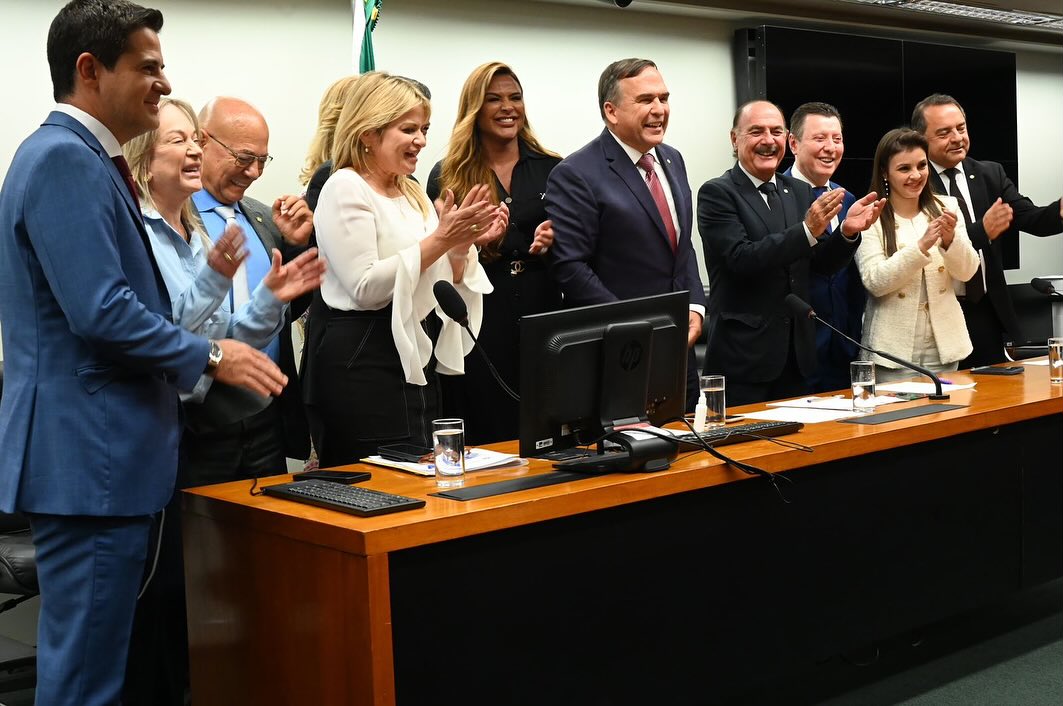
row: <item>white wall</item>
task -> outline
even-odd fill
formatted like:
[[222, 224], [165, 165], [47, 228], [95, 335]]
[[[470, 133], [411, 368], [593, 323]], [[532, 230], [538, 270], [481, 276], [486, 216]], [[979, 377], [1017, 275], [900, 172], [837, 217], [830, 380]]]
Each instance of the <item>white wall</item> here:
[[[387, 0], [375, 35], [378, 67], [422, 80], [433, 91], [433, 126], [416, 175], [424, 178], [445, 147], [455, 114], [458, 90], [472, 67], [495, 58], [511, 64], [523, 80], [529, 118], [545, 144], [564, 155], [585, 143], [602, 129], [596, 104], [597, 76], [608, 62], [627, 56], [646, 56], [657, 61], [673, 95], [668, 141], [684, 152], [693, 190], [732, 165], [728, 134], [734, 103], [730, 40], [734, 25], [729, 21], [621, 10], [604, 5], [588, 7], [519, 0]], [[298, 189], [297, 178], [315, 124], [317, 103], [326, 85], [351, 69], [350, 0], [156, 0], [166, 19], [161, 41], [174, 94], [199, 105], [213, 95], [227, 93], [249, 99], [262, 109], [272, 129], [270, 149], [276, 159], [249, 194], [265, 201]], [[0, 0], [3, 36], [0, 46], [0, 65], [5, 66], [4, 105], [0, 112], [0, 178], [18, 144], [42, 119], [53, 103], [44, 51], [48, 23], [63, 3], [59, 0]], [[1063, 194], [1063, 174], [1057, 158], [1063, 153], [1063, 133], [1055, 126], [1063, 112], [1063, 70], [1058, 49], [1018, 52], [1020, 181], [1024, 192], [1042, 204]], [[1010, 282], [1026, 281], [1037, 274], [1063, 273], [1063, 240], [1023, 237], [1023, 269], [1009, 275]], [[975, 156], [979, 131], [992, 130], [992, 125], [972, 125]], [[814, 98], [815, 82], [810, 80], [810, 99]]]

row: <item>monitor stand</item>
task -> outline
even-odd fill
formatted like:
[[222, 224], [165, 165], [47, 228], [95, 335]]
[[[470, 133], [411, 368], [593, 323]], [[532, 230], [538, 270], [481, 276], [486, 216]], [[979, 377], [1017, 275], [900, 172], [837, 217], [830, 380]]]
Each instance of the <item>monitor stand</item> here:
[[632, 429], [631, 431], [615, 431], [606, 436], [605, 440], [615, 442], [622, 450], [609, 450], [605, 448], [604, 441], [597, 444], [597, 453], [580, 458], [555, 463], [554, 467], [559, 470], [591, 474], [655, 472], [667, 469], [675, 458], [678, 450], [678, 443]]

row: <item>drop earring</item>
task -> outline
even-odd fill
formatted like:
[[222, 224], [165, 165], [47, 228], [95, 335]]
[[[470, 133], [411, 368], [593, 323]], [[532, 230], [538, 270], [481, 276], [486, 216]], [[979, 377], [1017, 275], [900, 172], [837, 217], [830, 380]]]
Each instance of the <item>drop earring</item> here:
[[884, 187], [884, 197], [888, 199], [890, 190], [888, 181], [884, 181], [883, 183]]

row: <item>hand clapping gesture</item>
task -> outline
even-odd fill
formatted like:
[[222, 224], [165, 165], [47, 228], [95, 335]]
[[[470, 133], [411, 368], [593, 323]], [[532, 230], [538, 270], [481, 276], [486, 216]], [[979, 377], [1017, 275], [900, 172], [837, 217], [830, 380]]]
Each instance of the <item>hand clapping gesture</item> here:
[[282, 254], [275, 247], [272, 251], [272, 261], [270, 269], [262, 281], [280, 301], [289, 302], [302, 295], [320, 287], [326, 268], [325, 261], [318, 257], [318, 251], [315, 247], [307, 250], [286, 264], [282, 262]]
[[552, 244], [554, 240], [554, 233], [551, 220], [547, 220], [538, 225], [534, 233], [534, 239], [528, 253], [535, 255], [545, 254]]
[[841, 226], [842, 231], [845, 236], [850, 238], [866, 230], [877, 221], [887, 201], [885, 198], [879, 199], [876, 192], [871, 192], [851, 205]]
[[297, 196], [286, 195], [276, 199], [272, 207], [272, 217], [275, 224], [287, 242], [293, 245], [304, 245], [308, 243], [314, 228], [313, 223], [313, 214], [304, 198]]
[[225, 230], [222, 236], [214, 245], [207, 254], [207, 265], [228, 279], [232, 279], [240, 265], [247, 256], [247, 251], [244, 247], [245, 237], [241, 228], [235, 225], [229, 225]]

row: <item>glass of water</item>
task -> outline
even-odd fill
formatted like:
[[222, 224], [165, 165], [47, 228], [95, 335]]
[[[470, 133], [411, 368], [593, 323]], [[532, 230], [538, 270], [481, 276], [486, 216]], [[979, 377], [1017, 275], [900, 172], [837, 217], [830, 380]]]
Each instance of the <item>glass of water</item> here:
[[1050, 383], [1063, 383], [1063, 337], [1052, 337], [1048, 339], [1048, 355]]
[[432, 421], [435, 464], [435, 475], [438, 487], [454, 487], [463, 485], [465, 473], [465, 445], [464, 422], [461, 418], [446, 418]]
[[860, 412], [873, 412], [875, 408], [876, 388], [875, 365], [872, 361], [854, 361], [850, 363], [851, 383], [853, 411]]
[[726, 414], [725, 375], [706, 375], [700, 377], [700, 390], [706, 401], [706, 416], [705, 429], [724, 427]]

